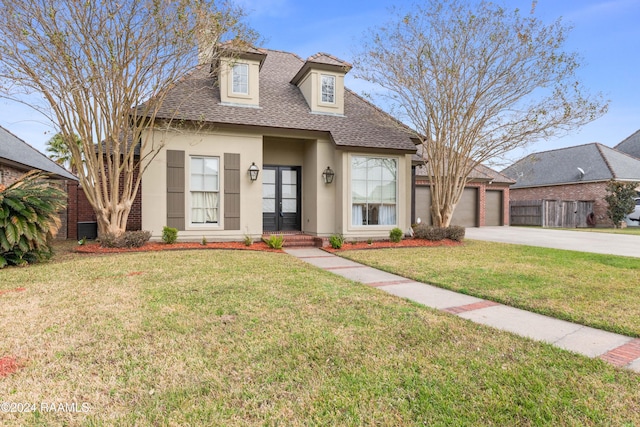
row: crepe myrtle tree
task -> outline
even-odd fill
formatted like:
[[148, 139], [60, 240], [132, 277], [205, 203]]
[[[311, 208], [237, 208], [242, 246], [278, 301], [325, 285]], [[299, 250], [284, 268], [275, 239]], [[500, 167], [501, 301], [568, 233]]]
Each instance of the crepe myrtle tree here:
[[433, 225], [448, 226], [472, 170], [480, 163], [503, 156], [515, 148], [523, 147], [537, 140], [559, 136], [597, 118], [606, 112], [608, 102], [599, 95], [590, 95], [585, 92], [576, 75], [580, 60], [576, 53], [565, 51], [564, 47], [570, 29], [559, 20], [546, 24], [535, 17], [535, 1], [530, 12], [523, 13], [483, 1], [469, 2], [462, 0], [428, 0], [410, 8], [408, 13], [395, 9], [391, 23], [368, 31], [354, 61], [355, 75], [381, 89], [378, 94], [401, 123], [389, 123], [396, 126], [410, 125], [414, 138], [422, 144], [423, 158], [430, 177]]
[[[117, 235], [124, 233], [132, 204], [139, 189], [144, 165], [157, 153], [162, 144], [151, 137], [157, 132], [144, 132], [151, 126], [170, 129], [173, 121], [164, 119], [161, 126], [154, 119], [172, 85], [202, 63], [216, 67], [218, 51], [213, 48], [223, 41], [254, 42], [255, 34], [242, 23], [243, 11], [227, 3], [203, 0], [111, 0], [97, 1], [75, 0], [2, 0], [0, 11], [0, 95], [27, 104], [46, 116], [59, 130], [59, 134], [70, 152], [71, 164], [96, 215], [99, 234], [110, 233]], [[136, 158], [137, 146], [146, 158]], [[75, 144], [78, 137], [82, 144]]]

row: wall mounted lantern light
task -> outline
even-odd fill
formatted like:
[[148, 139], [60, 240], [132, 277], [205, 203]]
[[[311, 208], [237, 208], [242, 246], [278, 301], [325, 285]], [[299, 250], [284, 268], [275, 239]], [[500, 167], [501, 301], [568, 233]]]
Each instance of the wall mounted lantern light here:
[[331, 184], [333, 181], [335, 174], [335, 173], [328, 165], [327, 168], [323, 171], [322, 176], [325, 183], [326, 184]]
[[251, 181], [256, 181], [258, 177], [259, 171], [259, 169], [257, 165], [255, 165], [255, 162], [252, 162], [252, 164], [249, 168], [248, 170], [250, 177]]

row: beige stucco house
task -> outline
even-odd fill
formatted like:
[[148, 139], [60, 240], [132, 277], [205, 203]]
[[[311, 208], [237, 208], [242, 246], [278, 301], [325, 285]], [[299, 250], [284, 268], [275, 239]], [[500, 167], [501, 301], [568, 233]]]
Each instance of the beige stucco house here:
[[[209, 66], [202, 67], [172, 88], [158, 115], [158, 119], [171, 119], [175, 130], [153, 133], [153, 145], [162, 147], [148, 164], [143, 176], [142, 195], [142, 229], [151, 230], [153, 238], [159, 238], [165, 225], [179, 228], [181, 240], [241, 240], [246, 235], [256, 238], [267, 232], [298, 232], [319, 237], [340, 233], [349, 239], [388, 238], [391, 228], [409, 229], [411, 222], [411, 159], [417, 148], [401, 125], [389, 126], [390, 118], [374, 106], [344, 87], [344, 76], [352, 67], [347, 63], [322, 52], [305, 60], [294, 54], [267, 49], [250, 49], [234, 59], [222, 59], [219, 73], [211, 75]], [[251, 169], [258, 170], [257, 178], [252, 180]]]

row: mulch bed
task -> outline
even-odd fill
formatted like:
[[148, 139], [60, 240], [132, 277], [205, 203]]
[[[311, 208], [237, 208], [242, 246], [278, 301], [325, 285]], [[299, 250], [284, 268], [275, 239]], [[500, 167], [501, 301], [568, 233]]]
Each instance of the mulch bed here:
[[138, 248], [104, 248], [96, 243], [91, 243], [79, 246], [74, 250], [79, 253], [96, 254], [128, 253], [133, 252], [142, 252], [172, 250], [186, 250], [209, 249], [247, 250], [257, 251], [278, 252], [282, 252], [281, 250], [271, 249], [263, 242], [255, 242], [251, 245], [247, 246], [242, 242], [215, 242], [204, 245], [197, 242], [177, 242], [172, 244], [168, 244], [161, 242], [149, 242]]
[[432, 241], [424, 239], [418, 239], [413, 238], [409, 239], [404, 239], [397, 243], [392, 242], [387, 240], [383, 241], [375, 241], [370, 244], [366, 242], [345, 242], [341, 249], [334, 249], [330, 247], [322, 248], [328, 252], [339, 252], [347, 250], [374, 249], [389, 248], [402, 248], [425, 247], [451, 247], [463, 245], [463, 243], [446, 239], [439, 241]]
[[[177, 242], [172, 244], [168, 244], [161, 242], [149, 242], [138, 248], [103, 248], [97, 243], [91, 243], [75, 247], [75, 251], [79, 253], [92, 254], [104, 254], [176, 250], [220, 249], [235, 250], [245, 250], [275, 252], [283, 252], [280, 250], [269, 248], [265, 242], [254, 242], [251, 246], [247, 246], [242, 242], [215, 242], [204, 245], [197, 242]], [[329, 246], [322, 249], [333, 253], [347, 250], [368, 249], [394, 248], [411, 247], [427, 247], [458, 246], [464, 244], [462, 243], [446, 239], [439, 241], [431, 241], [423, 239], [405, 239], [398, 243], [393, 243], [388, 240], [380, 241], [374, 241], [370, 244], [366, 242], [346, 242], [341, 249], [334, 249]]]

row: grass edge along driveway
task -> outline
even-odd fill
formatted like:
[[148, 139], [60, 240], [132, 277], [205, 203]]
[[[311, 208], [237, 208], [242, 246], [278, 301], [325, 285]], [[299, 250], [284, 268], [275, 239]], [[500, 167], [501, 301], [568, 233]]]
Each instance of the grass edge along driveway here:
[[346, 251], [339, 254], [345, 258], [422, 282], [546, 315], [613, 332], [636, 337], [640, 337], [640, 258], [635, 258], [481, 241], [465, 240], [465, 245], [456, 247], [420, 248], [408, 250], [401, 249], [388, 249], [377, 251]]
[[311, 425], [626, 425], [640, 424], [640, 376], [588, 358], [462, 320], [333, 275], [284, 254], [208, 250], [99, 256], [73, 256], [65, 261], [0, 272], [2, 283], [21, 284], [25, 291], [0, 294], [1, 355], [16, 356], [22, 368], [0, 380], [0, 395], [9, 402], [88, 403], [88, 412], [0, 412], [2, 425]]

